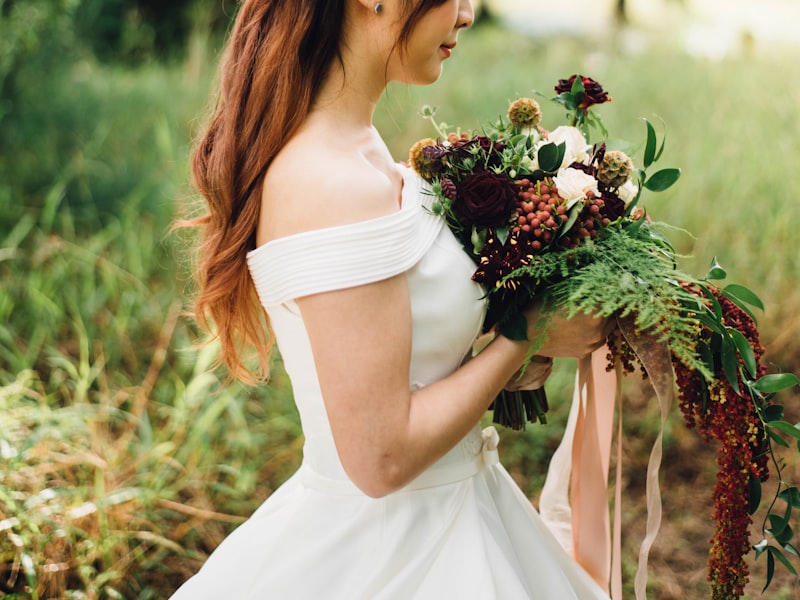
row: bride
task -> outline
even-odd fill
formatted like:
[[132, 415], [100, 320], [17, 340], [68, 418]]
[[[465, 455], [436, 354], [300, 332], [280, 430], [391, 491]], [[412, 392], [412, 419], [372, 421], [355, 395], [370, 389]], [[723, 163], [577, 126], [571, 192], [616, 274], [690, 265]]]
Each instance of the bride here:
[[[195, 151], [193, 169], [197, 187], [208, 202], [208, 213], [196, 222], [203, 232], [198, 273], [197, 319], [220, 339], [222, 361], [235, 376], [251, 382], [264, 375], [274, 338], [291, 380], [305, 436], [303, 463], [297, 472], [216, 549], [202, 568], [172, 598], [301, 599], [601, 599], [609, 596], [558, 544], [533, 508], [497, 460], [495, 431], [480, 432], [478, 422], [500, 390], [514, 378], [525, 357], [528, 344], [497, 336], [475, 357], [465, 361], [483, 323], [484, 291], [470, 279], [474, 266], [442, 221], [426, 209], [430, 198], [418, 176], [396, 163], [371, 123], [375, 107], [389, 81], [428, 85], [436, 80], [474, 14], [469, 0], [246, 0], [240, 9], [221, 67], [221, 91], [209, 124]], [[603, 343], [605, 323], [586, 315], [567, 320], [557, 318], [543, 356], [584, 356]], [[545, 361], [526, 370], [526, 385], [537, 388], [549, 374]], [[250, 374], [243, 351], [254, 348], [265, 370]]]

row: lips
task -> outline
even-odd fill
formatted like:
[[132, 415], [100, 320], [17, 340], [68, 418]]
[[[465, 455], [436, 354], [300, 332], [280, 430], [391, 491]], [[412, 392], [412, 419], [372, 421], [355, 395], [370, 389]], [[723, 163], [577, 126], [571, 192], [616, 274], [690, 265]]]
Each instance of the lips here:
[[448, 43], [440, 45], [440, 48], [447, 58], [451, 55], [452, 50], [456, 45], [455, 41], [452, 43]]

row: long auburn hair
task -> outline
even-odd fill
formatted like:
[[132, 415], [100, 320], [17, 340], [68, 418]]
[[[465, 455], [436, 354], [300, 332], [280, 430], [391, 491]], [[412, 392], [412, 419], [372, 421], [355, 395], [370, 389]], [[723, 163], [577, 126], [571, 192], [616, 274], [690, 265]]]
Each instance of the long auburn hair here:
[[[206, 130], [197, 141], [191, 166], [195, 185], [207, 202], [209, 212], [187, 223], [200, 228], [202, 234], [196, 271], [198, 290], [194, 313], [199, 326], [220, 342], [218, 363], [227, 365], [231, 376], [251, 384], [267, 378], [273, 341], [269, 321], [259, 302], [246, 264], [246, 253], [255, 248], [263, 177], [274, 158], [304, 121], [334, 60], [341, 62], [340, 48], [345, 0], [244, 0], [234, 22], [220, 66], [220, 91]], [[429, 10], [447, 0], [402, 0], [407, 17], [396, 44], [402, 49], [420, 18]], [[252, 371], [245, 359], [247, 350], [254, 352], [258, 365]]]

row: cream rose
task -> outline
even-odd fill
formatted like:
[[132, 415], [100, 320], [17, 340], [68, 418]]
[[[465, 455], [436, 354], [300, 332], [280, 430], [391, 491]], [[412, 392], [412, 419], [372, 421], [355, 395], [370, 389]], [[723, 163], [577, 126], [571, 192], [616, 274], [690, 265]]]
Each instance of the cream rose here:
[[568, 210], [579, 201], [585, 199], [588, 195], [599, 196], [598, 183], [594, 177], [580, 170], [572, 168], [561, 169], [553, 179], [558, 191], [559, 196], [566, 200], [566, 207]]
[[583, 134], [578, 128], [569, 126], [561, 126], [548, 133], [547, 140], [540, 143], [554, 143], [556, 144], [565, 143], [565, 154], [561, 166], [562, 170], [575, 162], [583, 164], [589, 159], [591, 147], [587, 142]]
[[624, 202], [626, 206], [633, 200], [638, 192], [638, 187], [630, 179], [626, 183], [619, 187], [617, 193], [620, 199]]

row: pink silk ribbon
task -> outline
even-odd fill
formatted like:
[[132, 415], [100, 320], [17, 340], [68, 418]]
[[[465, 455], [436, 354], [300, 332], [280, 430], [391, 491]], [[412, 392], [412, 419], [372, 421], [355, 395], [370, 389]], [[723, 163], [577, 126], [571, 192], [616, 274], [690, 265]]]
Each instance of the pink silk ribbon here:
[[[621, 375], [619, 367], [610, 372], [606, 369], [608, 348], [604, 347], [579, 360], [571, 410], [562, 442], [552, 457], [540, 499], [540, 513], [562, 545], [604, 589], [609, 589], [613, 600], [622, 599], [621, 555], [621, 502], [622, 418], [620, 385]], [[661, 428], [652, 448], [646, 478], [647, 523], [645, 537], [640, 548], [638, 568], [634, 584], [636, 600], [646, 599], [647, 565], [649, 552], [660, 528], [661, 504], [659, 481], [664, 426], [674, 398], [674, 376], [668, 347], [651, 336], [637, 333], [631, 319], [618, 319], [619, 328], [647, 371], [659, 401], [661, 412]], [[615, 413], [617, 411], [616, 463], [613, 540], [610, 525], [608, 485]]]

